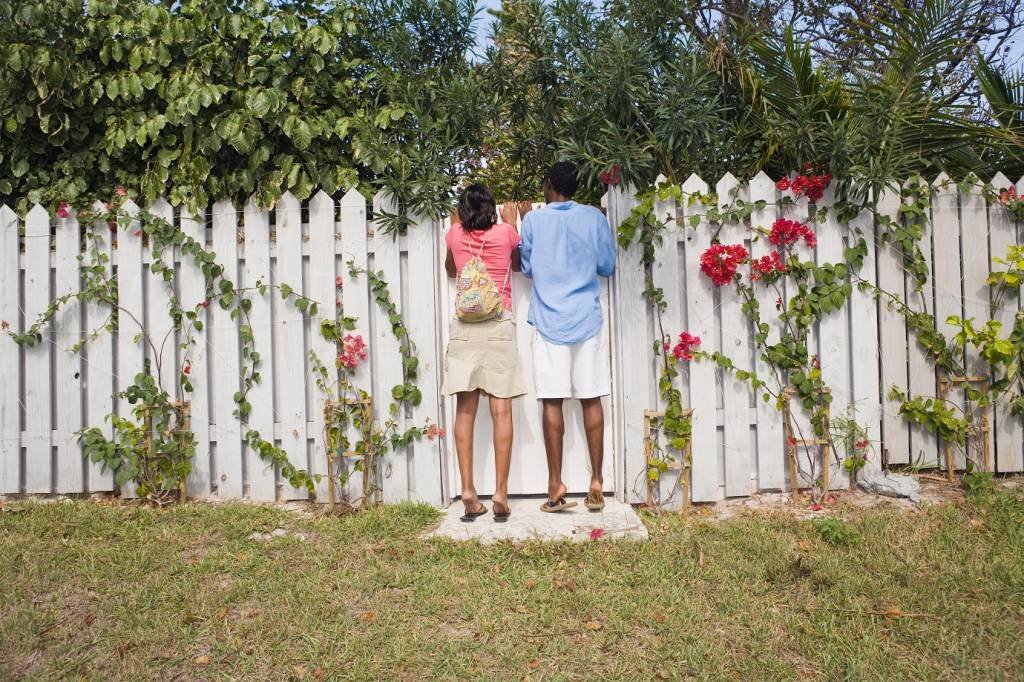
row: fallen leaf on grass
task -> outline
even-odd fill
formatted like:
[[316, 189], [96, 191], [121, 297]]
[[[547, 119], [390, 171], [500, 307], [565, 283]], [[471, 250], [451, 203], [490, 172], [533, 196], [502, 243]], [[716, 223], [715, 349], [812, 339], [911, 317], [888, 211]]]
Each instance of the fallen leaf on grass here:
[[585, 625], [586, 629], [592, 631], [598, 631], [603, 629], [603, 623], [598, 620], [590, 620]]
[[537, 583], [536, 582], [536, 581], [532, 579], [527, 579], [529, 580], [526, 580], [524, 585], [527, 589], [531, 590], [535, 588]]
[[193, 658], [193, 663], [198, 666], [203, 666], [208, 665], [210, 661], [210, 657], [207, 655], [200, 655]]
[[96, 616], [90, 613], [85, 616], [83, 620], [83, 624], [86, 628], [90, 626], [95, 622]]
[[303, 666], [299, 665], [293, 665], [292, 668], [292, 672], [296, 679], [301, 680], [305, 678], [306, 674], [306, 670]]
[[902, 610], [898, 607], [894, 606], [891, 606], [883, 612], [884, 617], [894, 618], [902, 616], [903, 614]]
[[360, 614], [360, 619], [366, 622], [373, 622], [376, 620], [376, 616], [375, 612], [371, 611], [367, 611]]
[[522, 614], [529, 614], [529, 610], [526, 606], [520, 605], [515, 608], [515, 612]]
[[798, 544], [799, 549], [803, 551], [811, 551], [812, 547], [812, 543], [808, 540], [801, 540]]
[[570, 578], [562, 579], [555, 578], [554, 583], [556, 588], [564, 589], [571, 592], [575, 592], [576, 588], [576, 584], [574, 580]]
[[529, 663], [530, 668], [535, 669], [539, 669], [541, 665], [540, 661], [537, 659], [532, 659]]
[[604, 536], [604, 530], [601, 528], [593, 528], [590, 532], [590, 539], [594, 541], [599, 540]]
[[656, 612], [653, 617], [657, 623], [661, 624], [666, 622], [666, 616], [661, 612]]

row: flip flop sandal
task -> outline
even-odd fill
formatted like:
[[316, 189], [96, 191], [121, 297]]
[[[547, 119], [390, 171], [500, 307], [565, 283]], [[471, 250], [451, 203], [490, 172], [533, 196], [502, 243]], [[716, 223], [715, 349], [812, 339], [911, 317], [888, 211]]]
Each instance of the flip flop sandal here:
[[499, 523], [503, 523], [508, 521], [511, 512], [509, 507], [506, 504], [503, 511], [498, 511], [500, 503], [493, 503], [492, 506], [494, 510], [493, 515], [494, 522]]
[[604, 494], [588, 493], [585, 503], [586, 508], [591, 511], [594, 512], [602, 511], [605, 507]]
[[481, 503], [479, 510], [472, 512], [466, 512], [460, 517], [460, 521], [466, 523], [474, 522], [475, 519], [488, 513], [488, 508]]
[[540, 508], [542, 512], [547, 512], [551, 513], [560, 512], [566, 509], [577, 506], [577, 502], [573, 501], [567, 501], [564, 496], [556, 500], [547, 500], [542, 504]]

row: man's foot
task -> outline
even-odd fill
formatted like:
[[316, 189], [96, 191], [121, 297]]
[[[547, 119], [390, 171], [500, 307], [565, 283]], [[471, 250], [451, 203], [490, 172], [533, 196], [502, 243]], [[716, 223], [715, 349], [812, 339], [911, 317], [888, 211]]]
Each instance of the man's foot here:
[[541, 511], [548, 512], [559, 512], [577, 505], [576, 501], [566, 501], [565, 496], [567, 493], [567, 488], [563, 483], [559, 483], [555, 488], [549, 488], [548, 498], [541, 506]]

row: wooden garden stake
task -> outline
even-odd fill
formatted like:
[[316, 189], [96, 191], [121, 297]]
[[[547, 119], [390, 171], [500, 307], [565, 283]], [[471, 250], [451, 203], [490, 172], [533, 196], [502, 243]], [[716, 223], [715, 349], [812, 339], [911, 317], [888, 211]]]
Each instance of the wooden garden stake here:
[[[946, 400], [950, 389], [957, 385], [962, 385], [968, 388], [972, 385], [977, 385], [982, 393], [988, 392], [988, 378], [984, 376], [952, 376], [939, 379], [939, 396], [941, 400]], [[982, 447], [982, 467], [985, 472], [992, 472], [991, 466], [988, 434], [990, 429], [989, 420], [989, 409], [986, 404], [982, 409], [980, 436]], [[948, 481], [953, 483], [955, 476], [955, 465], [951, 443], [947, 439], [944, 444], [945, 457]], [[965, 450], [967, 450], [967, 444], [965, 440]]]
[[333, 450], [330, 446], [329, 433], [331, 426], [333, 407], [333, 401], [327, 399], [324, 403], [323, 413], [324, 417], [324, 437], [328, 482], [328, 502], [329, 512], [333, 515], [335, 508], [335, 500], [336, 494], [334, 472], [334, 454]]
[[[830, 417], [830, 409], [828, 401], [823, 407], [823, 436], [806, 439], [796, 439], [792, 421], [791, 404], [791, 396], [797, 393], [796, 388], [785, 388], [783, 394], [784, 428], [784, 434], [791, 478], [791, 490], [794, 495], [799, 492], [797, 455], [797, 446], [819, 448], [822, 464], [822, 473], [821, 478], [823, 495], [828, 493], [830, 482], [830, 472], [831, 462], [834, 457], [834, 451], [829, 433]], [[825, 389], [825, 394], [830, 391]]]

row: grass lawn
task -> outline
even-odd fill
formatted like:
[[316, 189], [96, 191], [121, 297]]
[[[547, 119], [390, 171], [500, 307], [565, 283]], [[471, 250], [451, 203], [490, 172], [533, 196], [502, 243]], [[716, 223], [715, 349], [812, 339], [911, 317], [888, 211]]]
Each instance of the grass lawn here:
[[[7, 504], [0, 513], [0, 677], [331, 679], [475, 678], [556, 680], [713, 678], [1010, 679], [1024, 675], [1024, 491], [1017, 488], [976, 503], [939, 505], [909, 517], [890, 510], [861, 513], [849, 523], [862, 537], [855, 545], [831, 545], [811, 524], [780, 513], [720, 521], [646, 516], [652, 541], [480, 546], [416, 539], [437, 515], [426, 507], [397, 506], [339, 518], [306, 516], [271, 506], [189, 504], [162, 511], [89, 502]], [[291, 534], [260, 541], [248, 536], [280, 527]]]

